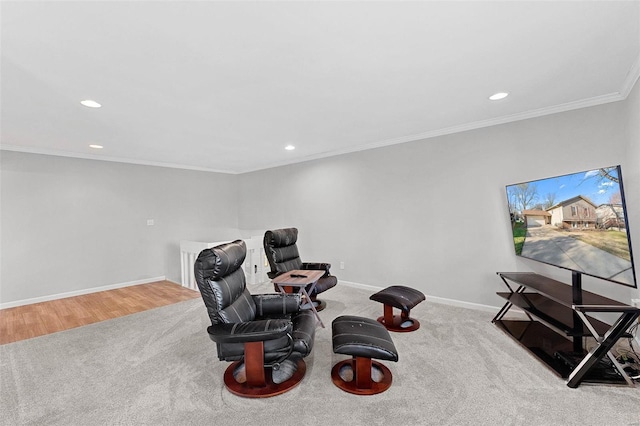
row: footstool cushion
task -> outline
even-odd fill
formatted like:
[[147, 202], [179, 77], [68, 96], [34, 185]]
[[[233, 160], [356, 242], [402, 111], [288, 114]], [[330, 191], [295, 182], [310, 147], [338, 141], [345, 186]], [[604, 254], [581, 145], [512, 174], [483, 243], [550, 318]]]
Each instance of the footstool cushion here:
[[381, 324], [374, 320], [362, 317], [345, 315], [335, 318], [332, 323], [332, 335], [333, 349], [334, 353], [393, 361], [398, 362], [398, 354], [393, 342], [387, 330]]
[[[421, 292], [410, 287], [395, 285], [386, 288], [370, 296], [370, 300], [376, 301], [384, 304], [384, 316], [379, 317], [378, 321], [391, 331], [402, 332], [412, 331], [418, 329], [420, 325], [418, 321], [409, 317], [410, 310], [425, 299], [425, 295]], [[401, 316], [394, 316], [392, 311], [394, 307], [402, 311]]]
[[[331, 372], [333, 383], [344, 391], [360, 395], [370, 395], [383, 392], [390, 387], [392, 380], [392, 375], [389, 369], [381, 363], [372, 360], [372, 358], [398, 362], [398, 353], [386, 328], [377, 321], [362, 317], [345, 315], [337, 317], [332, 323], [332, 340], [334, 353], [352, 356], [352, 359], [342, 361], [334, 365]], [[353, 380], [348, 381], [343, 378], [342, 373], [344, 368], [351, 369]], [[378, 381], [374, 381], [372, 377], [372, 367], [377, 370], [380, 376]]]
[[404, 311], [408, 312], [419, 303], [425, 300], [425, 295], [420, 291], [404, 286], [395, 285], [386, 288], [370, 296], [370, 300], [372, 300], [395, 307]]

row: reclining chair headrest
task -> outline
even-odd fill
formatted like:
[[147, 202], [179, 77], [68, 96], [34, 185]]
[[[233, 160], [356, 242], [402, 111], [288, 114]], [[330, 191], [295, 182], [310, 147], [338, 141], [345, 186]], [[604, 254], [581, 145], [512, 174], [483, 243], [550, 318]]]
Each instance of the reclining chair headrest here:
[[200, 253], [196, 261], [196, 271], [203, 275], [199, 278], [206, 279], [217, 280], [230, 274], [240, 268], [246, 257], [246, 243], [242, 240], [235, 240], [235, 241], [204, 250]]
[[297, 243], [298, 232], [297, 228], [286, 228], [282, 229], [270, 230], [266, 231], [264, 238], [264, 244], [267, 246], [276, 248], [289, 246]]

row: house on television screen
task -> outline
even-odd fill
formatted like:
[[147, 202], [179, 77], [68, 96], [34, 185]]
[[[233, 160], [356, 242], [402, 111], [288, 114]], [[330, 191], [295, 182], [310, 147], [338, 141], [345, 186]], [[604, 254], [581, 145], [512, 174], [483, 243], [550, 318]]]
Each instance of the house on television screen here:
[[603, 229], [618, 229], [616, 230], [626, 229], [624, 210], [622, 204], [600, 204], [596, 210], [598, 228]]
[[597, 206], [585, 196], [579, 195], [556, 204], [546, 209], [551, 217], [551, 223], [556, 226], [563, 228], [588, 228], [595, 229], [598, 217], [596, 212]]
[[530, 210], [523, 210], [522, 215], [527, 227], [536, 227], [551, 224], [551, 215], [547, 211], [539, 209], [532, 209]]

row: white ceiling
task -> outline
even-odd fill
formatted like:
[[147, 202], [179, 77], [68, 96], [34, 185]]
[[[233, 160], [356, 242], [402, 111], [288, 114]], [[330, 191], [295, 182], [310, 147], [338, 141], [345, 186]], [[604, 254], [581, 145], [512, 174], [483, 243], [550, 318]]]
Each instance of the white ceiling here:
[[[514, 1], [334, 2], [90, 1], [2, 2], [1, 7], [1, 144], [3, 149], [234, 173], [238, 173], [450, 133], [624, 99], [640, 74], [640, 1]], [[488, 95], [505, 90], [511, 95], [503, 101], [489, 102]], [[78, 101], [92, 98], [104, 106], [99, 109], [85, 108]], [[99, 152], [88, 147], [91, 142], [105, 146]], [[296, 151], [284, 151], [286, 144], [296, 145]]]

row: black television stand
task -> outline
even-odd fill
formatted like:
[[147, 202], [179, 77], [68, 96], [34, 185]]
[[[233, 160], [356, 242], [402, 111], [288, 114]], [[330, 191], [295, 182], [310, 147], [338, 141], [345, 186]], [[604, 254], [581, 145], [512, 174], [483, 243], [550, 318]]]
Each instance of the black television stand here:
[[[581, 273], [573, 272], [572, 286], [534, 273], [497, 272], [509, 291], [496, 293], [507, 301], [492, 321], [500, 328], [558, 375], [566, 380], [569, 387], [576, 388], [582, 383], [603, 383], [635, 386], [632, 381], [610, 351], [621, 337], [631, 337], [627, 330], [640, 315], [640, 309], [622, 303], [581, 289]], [[596, 312], [607, 312], [620, 314], [613, 326], [587, 315]], [[505, 315], [513, 305], [526, 313], [528, 320], [503, 319]], [[588, 353], [583, 346], [583, 337], [595, 337], [596, 344]], [[518, 285], [515, 291], [510, 282]]]

